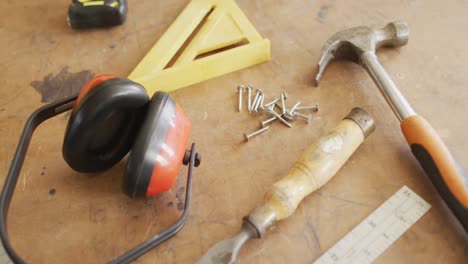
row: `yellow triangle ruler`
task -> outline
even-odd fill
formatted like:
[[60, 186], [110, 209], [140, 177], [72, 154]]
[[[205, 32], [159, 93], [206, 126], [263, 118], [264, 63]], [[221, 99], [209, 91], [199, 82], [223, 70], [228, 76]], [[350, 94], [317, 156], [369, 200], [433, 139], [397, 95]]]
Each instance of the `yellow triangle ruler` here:
[[143, 85], [150, 95], [159, 90], [167, 92], [257, 64], [270, 59], [270, 41], [261, 37], [241, 10], [233, 0], [192, 0], [133, 71], [128, 78]]

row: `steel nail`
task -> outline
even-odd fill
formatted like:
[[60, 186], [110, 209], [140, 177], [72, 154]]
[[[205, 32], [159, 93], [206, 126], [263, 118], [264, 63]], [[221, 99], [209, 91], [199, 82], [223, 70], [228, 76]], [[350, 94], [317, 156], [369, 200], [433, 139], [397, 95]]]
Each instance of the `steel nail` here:
[[270, 126], [265, 126], [267, 127], [263, 127], [263, 128], [256, 131], [248, 135], [245, 133], [243, 133], [243, 135], [245, 142], [248, 142], [250, 138], [251, 138], [259, 134], [264, 132], [270, 128]]
[[253, 110], [256, 112], [258, 112], [258, 110], [260, 106], [262, 99], [264, 96], [262, 92], [261, 92], [259, 96], [255, 105], [254, 106]]
[[294, 112], [294, 115], [300, 117], [305, 121], [308, 123], [311, 123], [312, 119], [312, 116], [310, 115], [307, 116], [297, 112]]
[[280, 98], [276, 98], [276, 99], [264, 105], [264, 106], [268, 108], [272, 105], [276, 103], [280, 100]]
[[262, 128], [266, 126], [268, 124], [276, 120], [277, 119], [274, 115], [274, 117], [272, 117], [266, 120], [262, 121], [260, 119], [259, 124], [261, 128], [262, 126]]
[[285, 101], [288, 97], [288, 93], [286, 92], [282, 92], [282, 93], [284, 96]]
[[251, 112], [252, 96], [252, 92], [253, 86], [251, 85], [249, 85], [245, 88], [247, 89], [248, 97], [248, 102], [247, 100], [248, 108], [248, 112]]
[[297, 107], [296, 110], [311, 110], [317, 112], [319, 109], [319, 104], [314, 105], [316, 106], [307, 106]]
[[242, 97], [243, 91], [245, 88], [245, 86], [243, 85], [239, 85], [238, 88], [239, 93], [238, 102], [238, 111], [241, 112], [242, 108]]
[[269, 112], [275, 116], [277, 118], [284, 124], [289, 127], [292, 128], [292, 125], [285, 120], [277, 113], [273, 110], [269, 110]]
[[252, 102], [250, 110], [252, 111], [253, 110], [255, 105], [257, 101], [259, 96], [262, 92], [260, 89], [256, 89], [256, 92], [253, 102]]
[[298, 101], [289, 111], [289, 112], [292, 116], [293, 114], [297, 108], [301, 103], [301, 101]]
[[282, 114], [285, 114], [286, 112], [285, 100], [285, 96], [284, 93], [285, 95], [284, 91], [281, 95], [281, 104]]
[[296, 120], [295, 116], [291, 114], [288, 112], [283, 115], [282, 116], [283, 118], [287, 120], [292, 122]]

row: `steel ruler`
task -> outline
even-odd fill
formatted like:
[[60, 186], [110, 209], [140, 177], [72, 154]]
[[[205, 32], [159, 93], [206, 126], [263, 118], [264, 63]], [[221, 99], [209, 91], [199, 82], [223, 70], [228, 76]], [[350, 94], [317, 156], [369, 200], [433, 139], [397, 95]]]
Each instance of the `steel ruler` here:
[[317, 260], [313, 264], [338, 263], [357, 263], [362, 264], [367, 263], [371, 263], [401, 236], [430, 209], [430, 205], [415, 193], [407, 187], [405, 185], [350, 232]]

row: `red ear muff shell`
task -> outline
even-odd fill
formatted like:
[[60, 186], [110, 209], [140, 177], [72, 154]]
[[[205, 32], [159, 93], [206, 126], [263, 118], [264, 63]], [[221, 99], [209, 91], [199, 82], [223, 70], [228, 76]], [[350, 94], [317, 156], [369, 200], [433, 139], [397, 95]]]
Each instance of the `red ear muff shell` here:
[[136, 141], [131, 151], [129, 158], [125, 175], [125, 185], [127, 194], [132, 197], [141, 196], [151, 196], [168, 190], [173, 186], [183, 160], [189, 136], [192, 128], [191, 123], [180, 107], [171, 99], [167, 93], [161, 92], [157, 92], [153, 97], [148, 107], [147, 113], [143, 124], [140, 130]]
[[191, 123], [188, 118], [178, 104], [176, 104], [176, 108], [173, 117], [173, 122], [170, 123], [168, 131], [160, 152], [159, 155], [160, 162], [154, 166], [149, 185], [147, 189], [146, 196], [152, 196], [167, 191], [172, 188], [182, 163], [191, 130]]
[[140, 85], [127, 79], [114, 78], [110, 76], [99, 77], [90, 81], [78, 99], [71, 114], [66, 130], [62, 152], [64, 158], [71, 168], [79, 172], [95, 172], [110, 168], [123, 158], [128, 152], [133, 144], [145, 113], [149, 100], [146, 90]]

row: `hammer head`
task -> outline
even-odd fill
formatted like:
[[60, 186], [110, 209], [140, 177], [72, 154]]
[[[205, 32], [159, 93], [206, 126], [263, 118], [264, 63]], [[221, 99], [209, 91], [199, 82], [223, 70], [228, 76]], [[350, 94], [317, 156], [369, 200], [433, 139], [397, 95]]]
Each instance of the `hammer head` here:
[[387, 24], [385, 27], [377, 29], [364, 26], [350, 28], [337, 33], [327, 40], [322, 51], [318, 65], [315, 81], [315, 85], [317, 86], [326, 68], [331, 61], [337, 59], [347, 59], [359, 63], [361, 55], [365, 52], [375, 53], [376, 49], [382, 46], [398, 47], [404, 45], [408, 42], [409, 32], [407, 23], [403, 21], [396, 21]]

